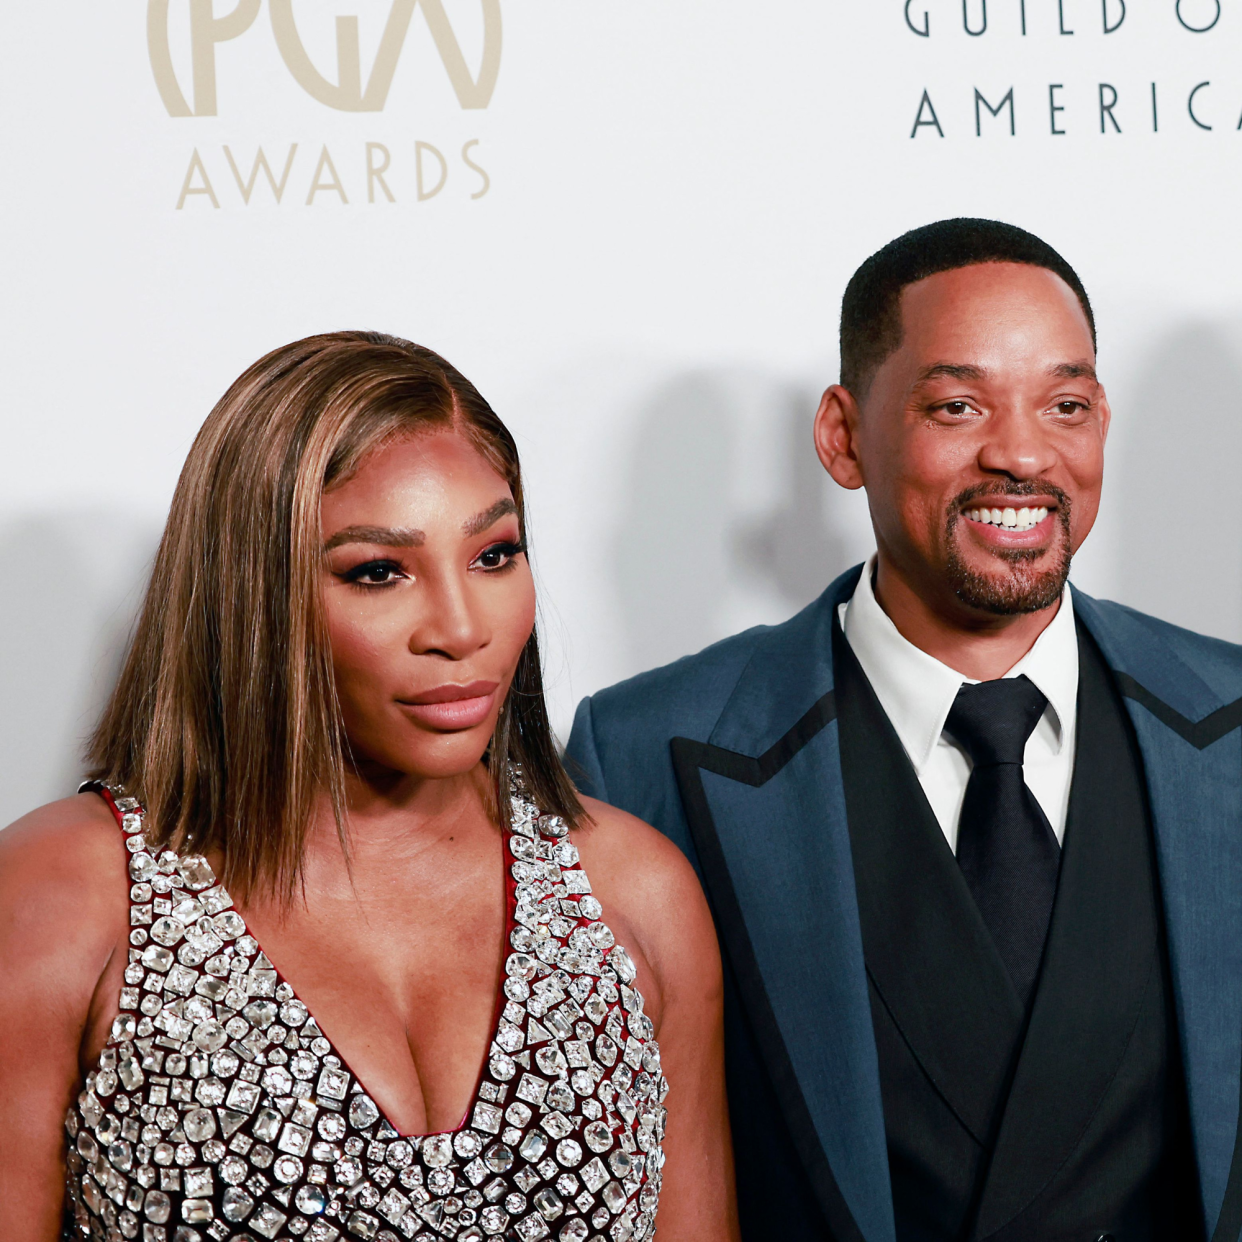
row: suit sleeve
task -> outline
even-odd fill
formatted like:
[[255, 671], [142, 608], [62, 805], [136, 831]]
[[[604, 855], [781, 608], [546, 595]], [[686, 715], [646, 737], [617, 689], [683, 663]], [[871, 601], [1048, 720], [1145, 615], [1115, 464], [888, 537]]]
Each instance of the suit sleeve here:
[[564, 757], [566, 767], [575, 784], [582, 793], [604, 801], [609, 801], [601, 762], [596, 744], [591, 701], [589, 697], [582, 700], [577, 710]]

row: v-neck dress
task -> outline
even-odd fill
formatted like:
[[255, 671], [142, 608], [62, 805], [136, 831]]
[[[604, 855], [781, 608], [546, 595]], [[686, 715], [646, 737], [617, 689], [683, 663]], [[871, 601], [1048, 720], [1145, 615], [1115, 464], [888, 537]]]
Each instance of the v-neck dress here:
[[488, 1056], [466, 1119], [456, 1131], [417, 1137], [399, 1135], [253, 937], [204, 857], [149, 850], [143, 835], [143, 808], [120, 787], [93, 784], [117, 817], [129, 855], [131, 932], [128, 965], [110, 1038], [66, 1119], [68, 1139], [64, 1239], [157, 1242], [327, 1242], [482, 1241], [639, 1242], [654, 1236], [668, 1086], [630, 957], [608, 928], [562, 819], [542, 814], [515, 784], [512, 823], [504, 841], [508, 878], [505, 979]]

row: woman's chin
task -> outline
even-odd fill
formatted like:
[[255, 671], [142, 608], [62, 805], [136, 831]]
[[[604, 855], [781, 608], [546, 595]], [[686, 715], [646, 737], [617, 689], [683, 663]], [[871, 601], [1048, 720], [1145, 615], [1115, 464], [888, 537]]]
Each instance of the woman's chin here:
[[353, 753], [358, 759], [356, 771], [361, 778], [373, 784], [386, 784], [403, 779], [424, 780], [441, 780], [464, 776], [475, 770], [486, 752], [492, 730], [477, 728], [418, 739], [418, 744], [397, 750], [390, 747], [375, 748], [353, 745]]

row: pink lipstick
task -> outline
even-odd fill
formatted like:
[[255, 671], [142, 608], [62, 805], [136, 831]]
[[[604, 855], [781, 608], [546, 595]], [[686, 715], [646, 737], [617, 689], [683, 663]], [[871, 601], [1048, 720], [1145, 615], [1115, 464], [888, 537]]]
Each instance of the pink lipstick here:
[[447, 684], [398, 700], [403, 708], [419, 722], [434, 729], [449, 732], [473, 728], [484, 722], [492, 710], [499, 682], [481, 680], [461, 685]]

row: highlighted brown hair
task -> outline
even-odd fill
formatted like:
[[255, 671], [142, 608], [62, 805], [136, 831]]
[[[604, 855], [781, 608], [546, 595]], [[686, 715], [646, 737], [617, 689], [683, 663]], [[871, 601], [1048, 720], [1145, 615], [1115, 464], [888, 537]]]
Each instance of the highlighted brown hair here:
[[[221, 851], [224, 885], [242, 894], [261, 888], [290, 898], [298, 884], [306, 829], [316, 800], [327, 792], [348, 854], [344, 784], [348, 757], [336, 695], [321, 594], [320, 498], [324, 490], [351, 477], [365, 455], [396, 435], [453, 429], [468, 437], [511, 489], [523, 538], [526, 526], [517, 448], [508, 430], [469, 381], [435, 352], [378, 332], [343, 332], [309, 337], [273, 351], [244, 371], [215, 406], [194, 441], [176, 488], [139, 621], [118, 682], [88, 749], [92, 777], [122, 784], [144, 803], [151, 843], [181, 851]], [[510, 771], [520, 764], [529, 794], [542, 809], [575, 824], [585, 813], [558, 757], [545, 707], [537, 637], [533, 631], [523, 650], [486, 757], [499, 821], [508, 823]]]

